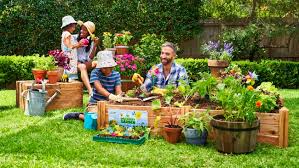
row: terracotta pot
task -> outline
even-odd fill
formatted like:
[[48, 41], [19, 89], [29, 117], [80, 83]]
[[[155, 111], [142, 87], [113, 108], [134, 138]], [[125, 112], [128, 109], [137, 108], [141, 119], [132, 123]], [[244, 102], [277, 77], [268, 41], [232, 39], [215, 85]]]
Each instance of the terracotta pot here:
[[48, 79], [48, 83], [53, 84], [57, 83], [59, 79], [58, 77], [59, 75], [59, 71], [57, 70], [53, 70], [55, 71], [48, 71], [47, 73]]
[[217, 77], [217, 78], [221, 76], [221, 72], [224, 71], [225, 68], [229, 66], [229, 62], [224, 60], [208, 60], [208, 65], [211, 71], [212, 76]]
[[128, 48], [130, 47], [126, 46], [118, 45], [119, 46], [115, 46], [116, 50], [116, 54], [119, 55], [129, 54], [128, 53]]
[[216, 143], [216, 147], [218, 151], [226, 153], [233, 153], [237, 154], [242, 153], [247, 153], [251, 152], [255, 150], [256, 144], [257, 133], [259, 129], [260, 124], [259, 120], [256, 120], [252, 122], [254, 123], [242, 122], [237, 122], [225, 121], [223, 115], [215, 115], [211, 121], [211, 125], [212, 125], [215, 137]]
[[32, 74], [33, 72], [34, 78], [36, 83], [41, 83], [41, 81], [39, 81], [45, 79], [47, 72], [46, 70], [32, 69]]
[[178, 142], [181, 136], [182, 128], [176, 128], [164, 127], [164, 136], [167, 142], [174, 144]]
[[123, 92], [127, 92], [127, 91], [132, 89], [136, 86], [137, 86], [132, 80], [132, 76], [127, 76], [121, 75], [121, 84], [122, 90]]

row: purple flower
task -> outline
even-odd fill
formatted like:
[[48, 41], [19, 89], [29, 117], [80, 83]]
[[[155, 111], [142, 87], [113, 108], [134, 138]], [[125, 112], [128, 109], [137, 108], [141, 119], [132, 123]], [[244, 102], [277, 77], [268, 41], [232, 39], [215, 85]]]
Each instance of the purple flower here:
[[232, 43], [224, 43], [224, 51], [225, 51], [230, 55], [232, 55], [233, 49]]

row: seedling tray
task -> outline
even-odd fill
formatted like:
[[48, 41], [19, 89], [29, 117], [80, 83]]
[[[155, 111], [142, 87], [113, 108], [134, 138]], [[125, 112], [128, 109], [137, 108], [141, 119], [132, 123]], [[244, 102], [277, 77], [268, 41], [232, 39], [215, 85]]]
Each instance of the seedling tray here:
[[121, 143], [119, 144], [131, 144], [140, 145], [144, 143], [147, 138], [147, 135], [146, 134], [144, 135], [138, 139], [129, 139], [121, 137], [113, 137], [97, 135], [93, 136], [93, 141], [102, 142]]

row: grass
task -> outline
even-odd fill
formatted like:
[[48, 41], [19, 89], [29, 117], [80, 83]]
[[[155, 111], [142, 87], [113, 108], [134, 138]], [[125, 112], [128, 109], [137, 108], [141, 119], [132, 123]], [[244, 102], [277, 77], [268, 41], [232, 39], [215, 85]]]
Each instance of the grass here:
[[[298, 123], [299, 115], [299, 90], [281, 90], [281, 94], [285, 97], [285, 105], [290, 111], [289, 117], [290, 121], [289, 134], [289, 148], [281, 149], [270, 145], [258, 144], [255, 152], [249, 154], [235, 155], [230, 155], [222, 154], [216, 151], [212, 143], [202, 147], [188, 145], [182, 142], [175, 145], [170, 144], [162, 139], [149, 139], [145, 144], [140, 146], [105, 143], [92, 141], [92, 136], [96, 134], [96, 131], [88, 131], [83, 129], [83, 122], [75, 121], [62, 121], [63, 114], [70, 111], [83, 111], [83, 108], [79, 109], [60, 110], [48, 112], [46, 116], [42, 117], [31, 117], [25, 116], [21, 110], [15, 107], [15, 90], [2, 90], [0, 93], [0, 167], [247, 167], [295, 167], [299, 165], [299, 127]], [[84, 101], [86, 104], [86, 95]]]

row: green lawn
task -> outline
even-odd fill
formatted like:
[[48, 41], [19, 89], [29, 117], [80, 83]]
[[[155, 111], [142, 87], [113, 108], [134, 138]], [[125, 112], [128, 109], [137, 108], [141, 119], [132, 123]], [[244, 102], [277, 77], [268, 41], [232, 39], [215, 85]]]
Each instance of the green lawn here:
[[[0, 93], [0, 167], [161, 167], [247, 167], [297, 167], [299, 163], [299, 90], [281, 90], [281, 94], [285, 99], [285, 106], [290, 109], [289, 147], [285, 149], [281, 149], [270, 145], [258, 144], [255, 152], [249, 154], [237, 155], [225, 155], [217, 152], [211, 143], [204, 147], [193, 146], [181, 143], [175, 145], [169, 144], [162, 139], [150, 139], [142, 146], [116, 144], [96, 142], [92, 141], [92, 136], [96, 134], [96, 131], [87, 131], [83, 129], [83, 122], [75, 121], [63, 121], [62, 117], [65, 112], [74, 111], [81, 111], [84, 109], [72, 109], [61, 111], [49, 111], [45, 117], [31, 117], [25, 116], [21, 110], [15, 107], [15, 90], [2, 90]], [[86, 96], [84, 101], [86, 103]]]

